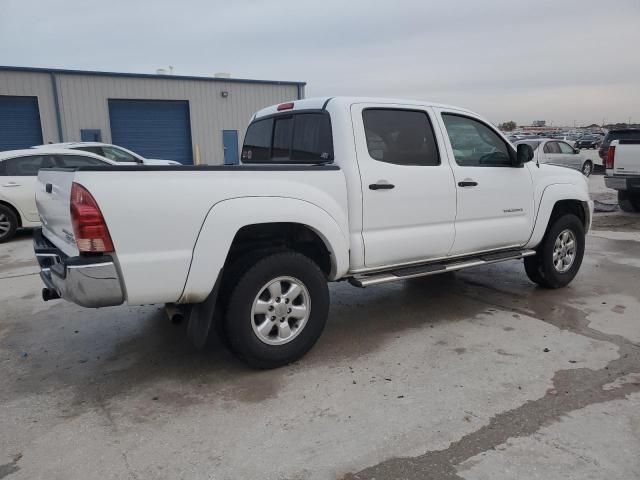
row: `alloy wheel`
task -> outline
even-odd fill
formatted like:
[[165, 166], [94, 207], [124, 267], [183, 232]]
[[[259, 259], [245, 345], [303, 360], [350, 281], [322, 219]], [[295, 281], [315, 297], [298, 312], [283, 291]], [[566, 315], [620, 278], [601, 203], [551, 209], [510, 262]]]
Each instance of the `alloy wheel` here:
[[299, 335], [304, 328], [309, 318], [311, 310], [311, 299], [307, 287], [299, 280], [293, 277], [283, 276], [269, 281], [261, 288], [253, 303], [251, 311], [251, 320], [254, 333], [260, 341], [270, 345], [282, 345], [291, 341]]

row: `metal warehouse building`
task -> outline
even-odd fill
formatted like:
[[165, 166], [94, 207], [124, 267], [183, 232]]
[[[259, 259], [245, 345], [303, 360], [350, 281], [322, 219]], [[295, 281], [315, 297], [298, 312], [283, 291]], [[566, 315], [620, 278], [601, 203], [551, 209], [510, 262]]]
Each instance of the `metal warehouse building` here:
[[77, 141], [99, 141], [120, 145], [148, 158], [171, 159], [186, 164], [200, 163], [205, 164], [237, 163], [239, 146], [248, 122], [254, 112], [266, 106], [293, 99], [303, 98], [305, 83], [299, 82], [252, 80], [220, 77], [203, 77], [118, 73], [0, 66], [0, 151], [25, 148], [38, 144]]

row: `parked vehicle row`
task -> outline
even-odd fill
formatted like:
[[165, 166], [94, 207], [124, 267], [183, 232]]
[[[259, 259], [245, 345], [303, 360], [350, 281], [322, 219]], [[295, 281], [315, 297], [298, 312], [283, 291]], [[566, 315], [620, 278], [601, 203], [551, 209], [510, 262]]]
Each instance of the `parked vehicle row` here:
[[41, 226], [35, 202], [35, 189], [37, 182], [37, 176], [40, 169], [57, 167], [64, 168], [72, 168], [88, 166], [112, 166], [117, 164], [100, 156], [87, 152], [61, 149], [57, 148], [38, 148], [0, 152], [0, 243], [10, 240], [18, 228], [31, 228]]
[[[573, 170], [536, 162], [530, 144], [513, 145], [483, 117], [461, 108], [416, 101], [357, 98], [314, 98], [276, 105], [258, 111], [245, 135], [241, 166], [173, 167], [52, 168], [39, 171], [36, 199], [43, 226], [33, 238], [44, 284], [43, 299], [63, 298], [86, 307], [166, 303], [182, 309], [188, 321], [187, 335], [197, 345], [203, 345], [212, 326], [239, 357], [256, 368], [272, 368], [297, 360], [311, 348], [322, 333], [329, 311], [328, 281], [348, 280], [354, 286], [363, 287], [520, 258], [531, 281], [548, 288], [562, 288], [574, 278], [581, 264], [593, 210], [584, 175]], [[172, 228], [166, 229], [166, 219], [171, 218]]]
[[131, 151], [119, 146], [96, 142], [70, 142], [35, 146], [30, 149], [0, 152], [0, 243], [10, 240], [19, 228], [32, 228], [40, 225], [35, 203], [35, 188], [38, 171], [42, 168], [50, 168], [54, 167], [71, 168], [83, 166], [95, 166], [118, 165], [128, 166], [143, 165], [181, 165], [176, 161], [147, 159]]
[[128, 149], [115, 145], [98, 142], [68, 142], [66, 143], [61, 143], [41, 145], [32, 148], [58, 148], [84, 151], [98, 155], [118, 164], [127, 165], [180, 165], [179, 162], [171, 160], [149, 159], [142, 156]]

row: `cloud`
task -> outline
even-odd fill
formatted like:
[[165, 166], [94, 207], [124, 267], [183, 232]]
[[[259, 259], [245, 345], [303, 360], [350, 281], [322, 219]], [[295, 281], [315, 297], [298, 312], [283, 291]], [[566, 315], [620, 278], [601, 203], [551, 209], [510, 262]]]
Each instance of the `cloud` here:
[[543, 0], [532, 2], [459, 0], [444, 2], [421, 0], [325, 0], [316, 2], [287, 0], [184, 1], [152, 0], [121, 1], [69, 0], [62, 2], [26, 0], [0, 0], [0, 63], [6, 64], [152, 73], [156, 68], [174, 65], [178, 74], [210, 75], [221, 70], [239, 77], [308, 81], [307, 95], [354, 95], [426, 98], [476, 109], [496, 122], [511, 119], [524, 123], [540, 117], [558, 124], [586, 123], [640, 117], [640, 66], [635, 51], [640, 43], [640, 3], [636, 0], [622, 0], [606, 3], [594, 0]]

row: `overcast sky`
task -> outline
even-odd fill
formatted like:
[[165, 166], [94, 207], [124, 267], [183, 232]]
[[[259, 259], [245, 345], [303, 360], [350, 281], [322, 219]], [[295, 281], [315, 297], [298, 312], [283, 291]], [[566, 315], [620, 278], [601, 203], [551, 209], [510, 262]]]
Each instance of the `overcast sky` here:
[[307, 81], [307, 96], [363, 95], [426, 99], [463, 106], [477, 111], [496, 123], [512, 119], [521, 124], [537, 119], [568, 125], [607, 121], [640, 121], [640, 0], [539, 0], [535, 1], [461, 0], [438, 1], [424, 0], [269, 0], [180, 0], [100, 0], [0, 0], [0, 65], [11, 65], [152, 73], [159, 67], [174, 66], [177, 74], [204, 75], [229, 71], [234, 77]]

